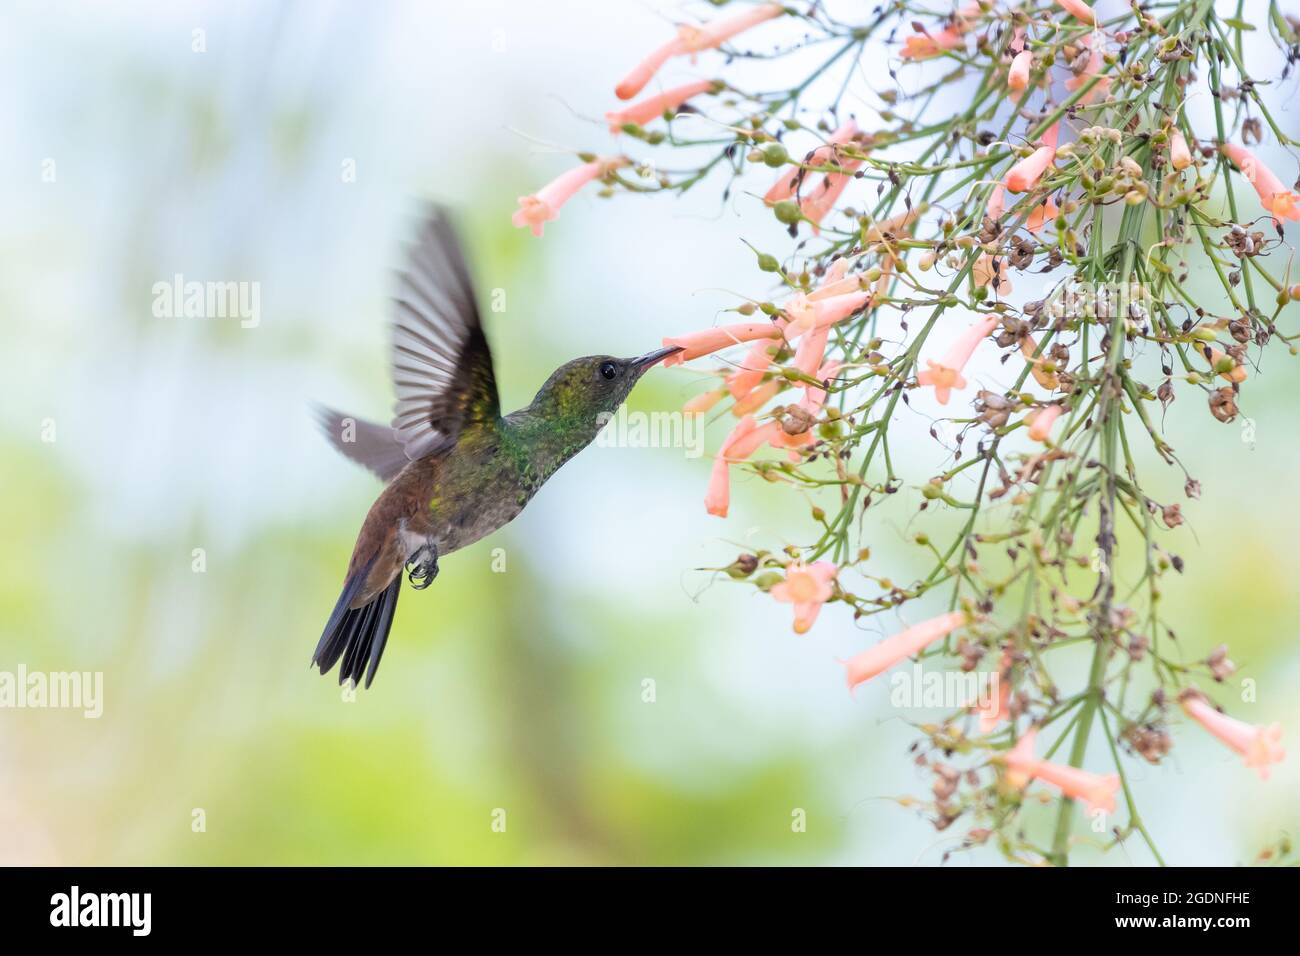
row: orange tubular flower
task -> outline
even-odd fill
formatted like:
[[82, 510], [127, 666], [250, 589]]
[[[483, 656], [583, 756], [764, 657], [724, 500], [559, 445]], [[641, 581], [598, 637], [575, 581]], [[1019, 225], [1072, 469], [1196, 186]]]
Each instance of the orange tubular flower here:
[[1034, 757], [1034, 747], [1037, 729], [1027, 732], [1004, 757], [1007, 770], [1007, 779], [1014, 787], [1023, 788], [1033, 778], [1041, 779], [1058, 788], [1065, 796], [1084, 802], [1090, 812], [1099, 809], [1112, 814], [1115, 810], [1115, 796], [1121, 785], [1118, 774], [1098, 774], [1066, 765], [1055, 764]]
[[1191, 165], [1192, 157], [1186, 139], [1178, 129], [1170, 129], [1170, 144], [1169, 151], [1170, 163], [1175, 170], [1181, 171]]
[[[1231, 383], [1242, 383], [1248, 378], [1248, 372], [1244, 365], [1234, 363], [1233, 368], [1218, 373], [1220, 377]], [[1220, 362], [1228, 357], [1225, 352], [1217, 348], [1209, 347], [1208, 361], [1212, 368], [1217, 368]]]
[[705, 501], [706, 510], [709, 515], [726, 518], [729, 508], [729, 462], [720, 454], [715, 457], [712, 467], [710, 481], [706, 492]]
[[815, 375], [823, 360], [829, 337], [829, 327], [814, 329], [801, 337], [794, 358], [793, 365], [801, 372], [810, 377]]
[[543, 223], [557, 219], [559, 210], [582, 186], [606, 175], [612, 170], [628, 165], [629, 161], [623, 157], [612, 157], [593, 161], [565, 172], [534, 194], [518, 198], [519, 207], [512, 217], [512, 223], [517, 227], [529, 227], [534, 236], [543, 236]]
[[932, 58], [947, 50], [953, 49], [963, 44], [963, 33], [950, 27], [933, 34], [913, 34], [908, 36], [904, 42], [904, 47], [900, 54], [903, 59], [916, 60]]
[[860, 278], [846, 276], [849, 260], [843, 256], [834, 260], [826, 270], [818, 288], [807, 295], [808, 301], [815, 301], [853, 292], [860, 290]]
[[947, 50], [954, 49], [963, 44], [963, 36], [973, 28], [974, 24], [969, 21], [981, 14], [980, 4], [974, 0], [960, 10], [949, 25], [935, 33], [919, 32], [906, 38], [904, 48], [900, 54], [903, 59], [919, 60], [934, 57]]
[[1005, 188], [1002, 183], [998, 183], [991, 194], [987, 202], [985, 214], [989, 217], [996, 221], [1001, 219], [1005, 211]]
[[1026, 219], [1026, 228], [1032, 233], [1036, 233], [1041, 230], [1046, 223], [1057, 218], [1059, 211], [1053, 199], [1049, 196], [1045, 201], [1034, 209]]
[[1282, 728], [1279, 723], [1263, 726], [1252, 725], [1228, 716], [1215, 709], [1199, 691], [1189, 690], [1180, 695], [1180, 702], [1185, 713], [1225, 744], [1243, 757], [1246, 766], [1256, 769], [1261, 779], [1267, 779], [1269, 775], [1269, 765], [1281, 762], [1285, 757], [1285, 751], [1281, 745]]
[[1006, 274], [1006, 257], [996, 257], [986, 252], [979, 255], [972, 267], [972, 277], [976, 285], [982, 287], [987, 286], [992, 287], [997, 294], [1004, 297], [1010, 295], [1013, 289], [1012, 284]]
[[1033, 54], [1028, 50], [1022, 50], [1013, 58], [1009, 68], [1007, 82], [1008, 88], [1015, 93], [1023, 92], [1028, 86], [1033, 62]]
[[[822, 146], [816, 148], [806, 162], [807, 166], [816, 166], [826, 164], [834, 155], [834, 147], [848, 143], [859, 135], [859, 128], [854, 120], [849, 120], [834, 131]], [[804, 170], [801, 166], [794, 166], [783, 174], [764, 196], [764, 202], [770, 206], [794, 196], [796, 184]]]
[[1220, 149], [1236, 166], [1255, 189], [1265, 209], [1282, 219], [1300, 220], [1300, 195], [1286, 188], [1274, 172], [1258, 160], [1250, 150], [1234, 144], [1223, 144]]
[[660, 117], [667, 112], [676, 111], [689, 99], [714, 89], [717, 84], [709, 79], [674, 88], [647, 98], [620, 111], [610, 111], [605, 114], [611, 133], [619, 133], [626, 124], [644, 125]]
[[1027, 362], [1031, 363], [1031, 373], [1038, 384], [1049, 391], [1055, 391], [1059, 386], [1059, 379], [1055, 371], [1050, 371], [1044, 367], [1044, 361], [1042, 357], [1035, 358], [1037, 344], [1031, 335], [1026, 335], [1021, 342], [1021, 352]]
[[1011, 670], [1013, 659], [1010, 650], [1004, 650], [996, 676], [997, 684], [997, 699], [992, 708], [985, 708], [978, 711], [980, 734], [987, 734], [1010, 717], [1011, 685]]
[[1006, 189], [1011, 192], [1018, 193], [1034, 188], [1042, 178], [1054, 161], [1056, 153], [1056, 143], [1058, 127], [1054, 125], [1042, 139], [1037, 149], [1029, 156], [1016, 163], [1008, 172], [1003, 182]]
[[766, 441], [767, 433], [760, 429], [752, 417], [746, 416], [734, 427], [715, 458], [705, 499], [706, 509], [711, 516], [726, 517], [729, 509], [729, 466], [732, 462], [744, 460], [754, 453]]
[[750, 7], [740, 13], [699, 26], [679, 25], [677, 37], [656, 49], [637, 65], [615, 89], [618, 99], [627, 100], [637, 95], [664, 64], [674, 56], [698, 53], [704, 50], [718, 47], [738, 34], [784, 13], [784, 8], [778, 3], [764, 3]]
[[1052, 428], [1062, 412], [1062, 406], [1055, 403], [1030, 411], [1025, 419], [1029, 426], [1028, 433], [1030, 438], [1035, 441], [1046, 443], [1050, 437]]
[[777, 601], [794, 604], [794, 631], [799, 634], [806, 634], [815, 621], [823, 604], [833, 595], [831, 582], [839, 572], [835, 564], [825, 561], [819, 561], [807, 566], [794, 561], [787, 567], [785, 580], [772, 587], [769, 593]]
[[868, 228], [866, 235], [866, 242], [882, 242], [885, 238], [886, 234], [895, 235], [902, 233], [910, 227], [928, 207], [928, 204], [922, 203], [913, 206], [910, 210], [886, 220], [876, 223]]
[[[835, 131], [826, 146], [817, 148], [809, 165], [832, 164], [838, 165], [841, 171], [828, 172], [816, 187], [806, 191], [800, 201], [801, 213], [811, 222], [814, 233], [819, 233], [820, 222], [834, 207], [840, 196], [853, 178], [853, 174], [863, 165], [864, 160], [839, 157], [837, 147], [853, 143], [861, 148], [866, 148], [866, 143], [858, 133], [856, 125], [851, 121]], [[765, 200], [769, 205], [793, 195], [801, 168], [797, 167], [787, 173], [765, 194]]]
[[727, 376], [726, 380], [728, 388], [734, 399], [740, 400], [760, 384], [763, 376], [771, 362], [772, 343], [766, 340], [760, 340], [754, 342], [740, 362], [736, 371]]
[[834, 209], [836, 203], [853, 178], [853, 173], [863, 164], [863, 160], [849, 160], [838, 162], [844, 171], [828, 173], [810, 195], [806, 196], [801, 200], [800, 209], [805, 218], [810, 221], [814, 233], [819, 233], [821, 220]]
[[999, 324], [998, 316], [989, 316], [970, 327], [956, 339], [940, 361], [927, 360], [928, 369], [918, 374], [918, 383], [922, 386], [934, 386], [936, 399], [941, 404], [947, 404], [952, 389], [963, 389], [967, 383], [960, 373], [976, 348]]
[[739, 418], [758, 410], [779, 392], [782, 385], [780, 380], [773, 379], [754, 388], [736, 401], [732, 408], [732, 414]]
[[[871, 303], [874, 294], [860, 289], [860, 283], [857, 291], [817, 298], [818, 293], [794, 296], [784, 309], [790, 321], [783, 329], [789, 338], [814, 331], [824, 329], [843, 320]], [[820, 292], [834, 291], [844, 280], [838, 280]]]
[[920, 652], [931, 644], [967, 623], [967, 615], [963, 612], [950, 612], [912, 626], [890, 637], [847, 661], [838, 661], [847, 667], [847, 681], [850, 691], [898, 663]]
[[781, 328], [768, 322], [752, 322], [718, 326], [680, 336], [666, 337], [661, 341], [664, 346], [680, 346], [684, 350], [667, 357], [664, 361], [664, 366], [671, 366], [715, 352], [738, 343], [760, 339], [773, 339], [781, 337]]
[[[1068, 91], [1073, 92], [1092, 80], [1100, 71], [1103, 65], [1102, 48], [1104, 41], [1094, 34], [1085, 37], [1079, 42], [1091, 52], [1082, 73], [1067, 80], [1064, 85]], [[1103, 76], [1090, 91], [1078, 101], [1083, 104], [1091, 103], [1099, 96], [1105, 95], [1109, 90], [1111, 78]]]
[[1082, 0], [1057, 0], [1058, 5], [1081, 22], [1095, 26], [1096, 22], [1094, 11]]
[[687, 414], [702, 414], [707, 412], [715, 406], [726, 394], [725, 390], [719, 389], [702, 393], [688, 400], [683, 407], [683, 412]]

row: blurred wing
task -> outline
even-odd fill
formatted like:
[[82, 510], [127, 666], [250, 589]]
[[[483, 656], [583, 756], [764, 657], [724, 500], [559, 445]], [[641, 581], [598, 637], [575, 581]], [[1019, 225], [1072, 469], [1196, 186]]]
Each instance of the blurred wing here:
[[392, 426], [407, 458], [414, 460], [454, 441], [466, 423], [499, 418], [499, 404], [490, 351], [480, 324], [474, 293], [459, 242], [443, 209], [433, 207], [422, 225], [406, 269], [400, 276], [392, 341], [392, 375], [397, 398]]
[[391, 427], [340, 413], [324, 406], [317, 406], [315, 412], [320, 428], [333, 447], [346, 457], [372, 471], [387, 483], [408, 463], [404, 447]]

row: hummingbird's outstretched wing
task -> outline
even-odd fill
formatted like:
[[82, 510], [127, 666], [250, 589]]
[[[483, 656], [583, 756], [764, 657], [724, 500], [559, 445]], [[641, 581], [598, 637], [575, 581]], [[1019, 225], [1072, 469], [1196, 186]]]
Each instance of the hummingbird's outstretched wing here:
[[404, 449], [392, 427], [352, 416], [348, 416], [322, 405], [316, 405], [314, 410], [321, 430], [334, 448], [346, 457], [370, 470], [385, 482], [390, 481], [408, 462]]
[[391, 364], [397, 399], [392, 427], [408, 459], [415, 460], [452, 443], [469, 422], [496, 420], [500, 412], [491, 354], [481, 326], [472, 284], [461, 248], [444, 209], [434, 206], [428, 212], [400, 279], [395, 302], [396, 316], [393, 328]]

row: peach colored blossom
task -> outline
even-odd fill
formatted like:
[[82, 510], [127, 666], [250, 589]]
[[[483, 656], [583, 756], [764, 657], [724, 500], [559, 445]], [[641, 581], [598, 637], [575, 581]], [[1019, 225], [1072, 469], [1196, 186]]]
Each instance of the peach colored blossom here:
[[[1227, 371], [1218, 373], [1220, 377], [1231, 383], [1241, 383], [1249, 377], [1246, 367], [1241, 364], [1234, 364], [1233, 368]], [[1217, 367], [1220, 361], [1227, 358], [1226, 353], [1218, 348], [1210, 347], [1208, 361], [1213, 369]]]
[[726, 394], [725, 390], [718, 389], [700, 393], [687, 401], [683, 407], [683, 412], [687, 414], [703, 414], [713, 408], [722, 398]]
[[[796, 449], [814, 444], [815, 440], [810, 431], [795, 435], [787, 435], [778, 420], [769, 421], [760, 426], [751, 415], [747, 415], [733, 428], [715, 458], [705, 502], [709, 514], [725, 517], [729, 506], [729, 464], [746, 460], [765, 444], [788, 451], [792, 461], [799, 461]], [[796, 404], [814, 417], [819, 414], [826, 397], [825, 388], [810, 385], [805, 387], [805, 396]], [[822, 366], [816, 377], [823, 382], [832, 379], [839, 367], [836, 361], [829, 361]]]
[[840, 256], [833, 260], [826, 268], [817, 288], [814, 292], [813, 296], [822, 291], [827, 287], [845, 278], [850, 263], [849, 257]]
[[1031, 373], [1038, 384], [1049, 391], [1055, 391], [1059, 386], [1059, 378], [1055, 371], [1048, 370], [1045, 366], [1046, 359], [1042, 357], [1035, 358], [1037, 344], [1031, 335], [1027, 334], [1021, 341], [1021, 352], [1027, 362], [1031, 363]]
[[[804, 165], [809, 166], [820, 166], [829, 162], [834, 154], [834, 147], [848, 143], [859, 135], [859, 129], [855, 121], [850, 119], [832, 132], [824, 144], [814, 149]], [[793, 196], [798, 182], [802, 174], [806, 175], [806, 170], [801, 166], [791, 166], [764, 195], [764, 202], [769, 206]]]
[[1032, 233], [1036, 233], [1041, 230], [1046, 223], [1057, 218], [1059, 211], [1053, 199], [1049, 196], [1043, 203], [1035, 207], [1026, 220], [1026, 228]]
[[622, 110], [609, 112], [605, 114], [611, 133], [619, 133], [626, 124], [645, 125], [662, 116], [666, 112], [675, 112], [687, 101], [692, 98], [715, 88], [716, 84], [713, 80], [705, 80], [676, 87], [645, 99]]
[[687, 52], [680, 39], [675, 38], [658, 47], [637, 64], [615, 89], [616, 96], [623, 100], [630, 99], [642, 90], [664, 64], [673, 57]]
[[866, 235], [866, 242], [879, 242], [884, 241], [887, 235], [897, 236], [910, 229], [910, 227], [929, 206], [924, 203], [914, 205], [911, 209], [903, 213], [874, 224], [868, 228]]
[[972, 267], [972, 278], [976, 285], [982, 287], [987, 286], [993, 288], [997, 294], [1004, 297], [1010, 295], [1013, 289], [1012, 283], [1007, 276], [1006, 257], [995, 257], [989, 253], [983, 252], [977, 257]]
[[1234, 144], [1223, 144], [1221, 149], [1232, 161], [1255, 189], [1264, 207], [1277, 217], [1300, 221], [1300, 195], [1288, 189], [1271, 169], [1258, 160], [1250, 150]]
[[850, 690], [919, 652], [931, 644], [967, 623], [967, 614], [957, 611], [943, 614], [912, 626], [888, 638], [847, 661], [840, 661], [847, 669], [847, 682]]
[[784, 8], [778, 3], [764, 3], [749, 7], [741, 12], [698, 26], [683, 25], [678, 27], [677, 36], [652, 52], [633, 69], [615, 89], [618, 99], [628, 100], [638, 94], [661, 67], [672, 57], [687, 54], [693, 55], [704, 50], [718, 47], [738, 34], [784, 13]]
[[940, 30], [932, 33], [915, 33], [906, 38], [904, 48], [900, 54], [902, 58], [916, 60], [929, 58], [962, 45], [963, 35], [973, 28], [974, 24], [968, 21], [982, 13], [979, 2], [969, 2], [955, 16], [952, 22]]
[[719, 46], [743, 32], [784, 13], [784, 7], [778, 3], [762, 3], [750, 7], [729, 17], [723, 17], [699, 26], [682, 25], [678, 27], [679, 36], [687, 52], [694, 53]]
[[1033, 54], [1028, 50], [1022, 50], [1013, 58], [1009, 68], [1007, 82], [1009, 89], [1016, 92], [1023, 91], [1028, 87], [1033, 61]]
[[814, 233], [819, 234], [821, 221], [833, 210], [838, 200], [853, 178], [853, 174], [863, 163], [859, 160], [839, 162], [845, 172], [828, 173], [810, 195], [806, 195], [800, 202], [800, 208], [803, 215], [810, 223]]
[[773, 339], [781, 337], [781, 328], [768, 322], [751, 322], [719, 326], [675, 337], [665, 337], [662, 341], [663, 346], [680, 346], [684, 350], [667, 357], [664, 361], [665, 366], [676, 365], [726, 348], [737, 343], [762, 339]]
[[976, 348], [999, 324], [999, 317], [991, 315], [971, 326], [956, 339], [940, 361], [927, 360], [928, 370], [918, 373], [918, 383], [922, 386], [934, 386], [937, 402], [947, 405], [951, 390], [965, 388], [966, 382], [960, 373]]
[[[816, 298], [812, 295], [796, 294], [786, 304], [783, 310], [789, 321], [784, 330], [787, 337], [792, 339], [799, 335], [819, 329], [824, 329], [843, 320], [871, 303], [874, 294], [861, 289], [859, 282], [858, 291]], [[836, 286], [843, 280], [837, 280]]]
[[733, 398], [739, 400], [758, 386], [771, 362], [771, 351], [773, 347], [771, 341], [761, 339], [754, 342], [739, 363], [736, 370], [727, 376], [726, 383]]
[[[1091, 34], [1081, 39], [1081, 45], [1090, 50], [1089, 58], [1081, 73], [1065, 81], [1065, 87], [1069, 92], [1073, 92], [1088, 83], [1100, 72], [1103, 65], [1102, 50], [1104, 42], [1097, 34]], [[1103, 75], [1092, 88], [1080, 100], [1080, 104], [1089, 104], [1109, 91], [1111, 78]]]
[[808, 566], [794, 561], [787, 567], [784, 581], [772, 587], [769, 593], [777, 601], [794, 604], [794, 632], [801, 634], [807, 633], [815, 621], [823, 604], [834, 594], [831, 582], [839, 572], [835, 564], [827, 561], [819, 561]]
[[[825, 388], [813, 385], [804, 385], [805, 397], [797, 404], [814, 416], [819, 414], [825, 402], [827, 395]], [[829, 360], [812, 376], [820, 382], [825, 383], [833, 379], [840, 366], [839, 362], [835, 360]], [[783, 441], [778, 444], [789, 445], [788, 438], [804, 436], [783, 436]]]
[[997, 685], [997, 698], [992, 707], [979, 709], [979, 733], [987, 734], [1010, 717], [1011, 685], [1011, 670], [1013, 659], [1010, 650], [1004, 650], [996, 675]]
[[917, 60], [931, 58], [962, 45], [964, 34], [951, 28], [946, 28], [933, 34], [911, 34], [906, 38], [900, 55], [902, 59]]
[[1098, 774], [1069, 766], [1052, 763], [1035, 757], [1033, 752], [1038, 729], [1032, 729], [1023, 736], [1004, 758], [1007, 769], [1007, 781], [1016, 787], [1021, 789], [1032, 779], [1036, 778], [1052, 784], [1066, 796], [1083, 802], [1090, 812], [1100, 809], [1108, 813], [1115, 812], [1115, 796], [1121, 785], [1118, 774]]
[[854, 177], [853, 175], [863, 164], [865, 160], [841, 156], [837, 148], [831, 161], [840, 167], [840, 171], [830, 172], [825, 175], [817, 186], [805, 192], [800, 201], [800, 209], [803, 215], [811, 224], [814, 233], [819, 233], [821, 220], [833, 210], [840, 197]]
[[560, 208], [583, 186], [606, 175], [613, 170], [628, 165], [628, 160], [622, 156], [595, 160], [566, 171], [534, 194], [518, 198], [519, 207], [512, 216], [512, 223], [517, 227], [529, 227], [534, 236], [543, 236], [543, 223], [557, 219]]
[[765, 443], [765, 438], [754, 418], [750, 416], [746, 416], [737, 424], [724, 442], [720, 454], [729, 461], [741, 461], [748, 458]]
[[810, 329], [825, 329], [847, 318], [870, 304], [874, 297], [874, 292], [860, 290], [852, 293], [830, 296], [812, 301]]
[[1184, 712], [1222, 742], [1243, 757], [1246, 766], [1256, 769], [1261, 779], [1267, 779], [1269, 775], [1269, 765], [1280, 762], [1285, 758], [1285, 751], [1281, 744], [1282, 727], [1278, 722], [1265, 726], [1253, 725], [1228, 716], [1215, 709], [1203, 695], [1196, 691], [1188, 690], [1179, 697]]
[[1028, 435], [1032, 440], [1044, 443], [1048, 441], [1053, 426], [1063, 410], [1061, 405], [1054, 403], [1032, 410], [1026, 415], [1025, 420], [1029, 424]]
[[712, 467], [711, 474], [705, 498], [706, 512], [711, 515], [726, 518], [729, 508], [729, 464], [726, 458], [720, 454], [715, 457]]
[[1001, 219], [1005, 211], [1005, 188], [1002, 183], [998, 183], [992, 192], [986, 205], [985, 215], [996, 221]]
[[815, 302], [863, 291], [862, 287], [863, 279], [859, 274], [845, 277], [825, 284], [807, 295], [808, 302]]
[[827, 268], [818, 288], [807, 294], [807, 300], [813, 302], [860, 291], [862, 280], [860, 276], [846, 276], [849, 260], [846, 256], [837, 259]]
[[1186, 140], [1182, 133], [1176, 127], [1170, 130], [1170, 142], [1169, 151], [1170, 163], [1175, 170], [1180, 171], [1191, 165], [1192, 157]]
[[732, 407], [732, 414], [739, 418], [756, 411], [761, 408], [780, 391], [783, 384], [781, 380], [773, 379], [759, 385], [737, 400]]
[[810, 377], [815, 375], [823, 360], [829, 337], [829, 326], [811, 330], [800, 338], [793, 362], [794, 367], [804, 374]]
[[1090, 6], [1081, 0], [1057, 0], [1058, 5], [1077, 19], [1089, 25], [1096, 25], [1095, 16]]
[[731, 431], [715, 458], [705, 499], [706, 509], [709, 514], [721, 517], [727, 517], [729, 505], [729, 463], [743, 460], [753, 454], [766, 440], [766, 433], [760, 430], [755, 420], [750, 416], [745, 416]]
[[[1054, 161], [1056, 153], [1055, 136], [1053, 134], [1050, 142], [1043, 141], [1030, 156], [1020, 160], [1009, 170], [1003, 181], [1005, 187], [1009, 192], [1018, 193], [1034, 188], [1042, 178]], [[1054, 126], [1050, 132], [1054, 134], [1057, 128]]]

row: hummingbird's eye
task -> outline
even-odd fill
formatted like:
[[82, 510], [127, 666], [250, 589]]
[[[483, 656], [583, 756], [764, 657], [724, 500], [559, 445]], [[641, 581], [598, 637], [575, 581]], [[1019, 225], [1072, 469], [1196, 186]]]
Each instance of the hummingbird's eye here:
[[618, 369], [616, 363], [607, 361], [601, 364], [599, 371], [601, 376], [607, 380], [612, 380], [616, 378], [618, 374]]

